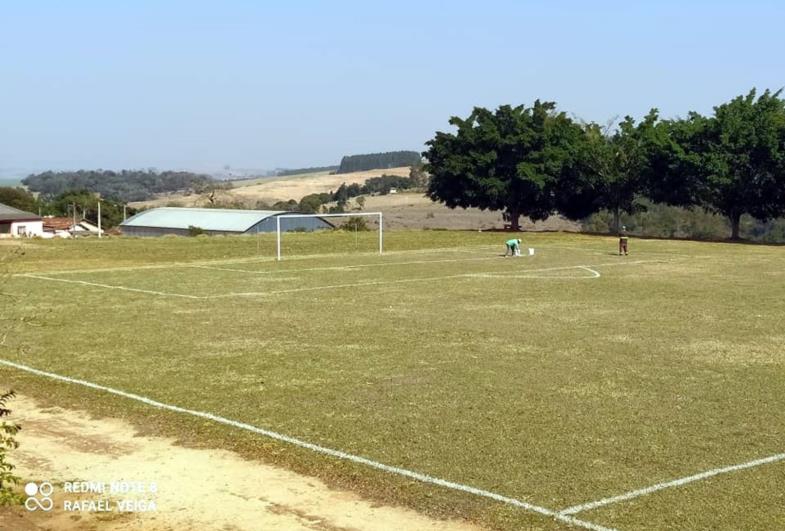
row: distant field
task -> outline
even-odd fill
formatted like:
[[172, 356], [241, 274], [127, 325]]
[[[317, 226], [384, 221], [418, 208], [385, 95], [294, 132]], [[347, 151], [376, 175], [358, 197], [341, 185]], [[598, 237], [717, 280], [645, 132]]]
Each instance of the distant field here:
[[[337, 189], [342, 183], [364, 183], [367, 179], [385, 174], [392, 175], [408, 176], [410, 169], [405, 167], [382, 170], [377, 170], [331, 175], [327, 172], [311, 173], [266, 179], [243, 181], [237, 181], [242, 184], [230, 190], [216, 194], [216, 199], [225, 201], [238, 200], [248, 202], [250, 206], [257, 201], [265, 201], [271, 203], [281, 200], [293, 199], [298, 201], [307, 194], [327, 192]], [[172, 194], [160, 197], [155, 200], [133, 203], [135, 207], [163, 206], [172, 202], [177, 203], [181, 206], [203, 206], [207, 201], [206, 197], [199, 195]]]
[[247, 179], [232, 181], [231, 182], [234, 188], [239, 188], [251, 186], [282, 180], [293, 178], [306, 178], [319, 177], [329, 175], [330, 171], [324, 171], [322, 172], [313, 172], [284, 176], [270, 176], [252, 179]]
[[[382, 211], [385, 216], [385, 226], [394, 229], [450, 229], [473, 230], [502, 229], [505, 223], [501, 212], [485, 211], [476, 208], [464, 209], [451, 209], [426, 197], [423, 193], [399, 193], [381, 196], [365, 196], [363, 211]], [[527, 219], [521, 219], [522, 227], [527, 230], [555, 230], [578, 231], [581, 224], [565, 220], [558, 216], [554, 216], [543, 222], [533, 223]], [[350, 208], [357, 208], [356, 198], [350, 202]]]
[[[27, 243], [24, 254], [12, 257], [3, 289], [6, 318], [32, 317], [9, 333], [1, 358], [26, 366], [107, 386], [168, 404], [213, 414], [373, 461], [372, 465], [344, 460], [237, 427], [150, 406], [134, 400], [0, 365], [0, 385], [40, 399], [133, 421], [145, 431], [174, 436], [184, 444], [225, 448], [321, 477], [387, 503], [401, 503], [431, 514], [461, 517], [498, 529], [561, 529], [572, 525], [594, 529], [785, 529], [785, 361], [783, 248], [763, 246], [631, 240], [631, 257], [615, 256], [615, 239], [546, 233], [523, 234], [524, 246], [536, 248], [534, 257], [501, 259], [503, 234], [471, 232], [389, 231], [385, 256], [373, 254], [375, 233], [285, 234], [283, 263], [271, 261], [275, 243], [269, 236], [47, 241]], [[400, 469], [374, 469], [378, 463], [430, 476], [401, 476]], [[662, 483], [704, 473], [683, 485]], [[3, 244], [0, 254], [16, 247]]]

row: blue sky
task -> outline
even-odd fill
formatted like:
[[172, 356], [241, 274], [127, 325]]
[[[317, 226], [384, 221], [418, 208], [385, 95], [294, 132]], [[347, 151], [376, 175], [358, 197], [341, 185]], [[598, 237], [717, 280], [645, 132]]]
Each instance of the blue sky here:
[[667, 117], [693, 111], [710, 112], [712, 106], [753, 88], [779, 88], [785, 85], [785, 57], [782, 37], [785, 3], [756, 1], [562, 2], [411, 2], [402, 0], [394, 2], [130, 1], [29, 1], [0, 4], [0, 168], [221, 168], [264, 168], [335, 164], [343, 154], [421, 148], [436, 130], [447, 130], [450, 115], [467, 115], [473, 106], [531, 103], [536, 98], [557, 101], [560, 107], [586, 120], [602, 121], [624, 113], [639, 117], [654, 105]]

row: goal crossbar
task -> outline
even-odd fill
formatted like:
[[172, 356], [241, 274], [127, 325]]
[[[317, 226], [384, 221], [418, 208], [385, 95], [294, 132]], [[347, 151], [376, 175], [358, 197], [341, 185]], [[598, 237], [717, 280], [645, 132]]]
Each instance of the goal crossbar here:
[[316, 218], [339, 217], [359, 217], [363, 216], [378, 217], [379, 235], [378, 243], [379, 245], [379, 254], [383, 254], [383, 212], [358, 212], [356, 213], [336, 213], [314, 214], [285, 214], [276, 216], [276, 241], [277, 251], [276, 255], [279, 262], [282, 258], [281, 251], [281, 219], [304, 218]]

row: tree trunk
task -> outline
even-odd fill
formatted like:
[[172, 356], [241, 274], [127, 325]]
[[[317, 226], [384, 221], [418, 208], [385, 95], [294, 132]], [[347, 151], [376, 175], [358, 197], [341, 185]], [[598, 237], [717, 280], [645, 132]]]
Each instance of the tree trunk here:
[[614, 208], [613, 215], [613, 229], [615, 233], [619, 233], [620, 229], [620, 209], [618, 206]]
[[521, 225], [520, 221], [521, 219], [521, 211], [516, 208], [509, 207], [504, 214], [505, 219], [509, 225], [511, 230], [521, 230]]
[[737, 213], [731, 213], [729, 216], [731, 224], [731, 228], [732, 232], [731, 237], [732, 240], [740, 240], [740, 220], [741, 214]]

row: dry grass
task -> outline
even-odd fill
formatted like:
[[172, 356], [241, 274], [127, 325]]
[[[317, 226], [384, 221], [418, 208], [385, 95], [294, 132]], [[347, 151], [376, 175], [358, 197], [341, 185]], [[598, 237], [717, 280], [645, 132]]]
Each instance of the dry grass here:
[[[501, 212], [485, 211], [476, 208], [464, 209], [450, 209], [442, 204], [433, 202], [421, 193], [398, 193], [384, 196], [366, 196], [363, 211], [382, 211], [385, 216], [385, 226], [394, 229], [445, 229], [476, 230], [499, 229], [505, 225]], [[522, 219], [522, 227], [526, 230], [553, 230], [578, 231], [579, 224], [565, 220], [558, 216], [554, 216], [544, 222], [533, 223], [527, 219]], [[350, 204], [350, 208], [358, 208], [355, 198]]]
[[[782, 350], [785, 286], [769, 273], [782, 270], [782, 248], [744, 245], [632, 240], [630, 258], [614, 256], [615, 239], [546, 233], [524, 234], [525, 245], [537, 248], [534, 258], [501, 259], [503, 235], [483, 232], [390, 231], [386, 256], [359, 253], [373, 244], [342, 233], [285, 235], [286, 262], [272, 262], [273, 241], [269, 237], [128, 239], [43, 242], [15, 261], [16, 271], [46, 271], [137, 265], [157, 268], [64, 274], [61, 278], [210, 297], [233, 292], [258, 292], [253, 296], [191, 300], [14, 277], [6, 289], [18, 298], [10, 313], [41, 316], [44, 324], [22, 328], [12, 339], [27, 350], [5, 352], [4, 357], [50, 371], [104, 384], [173, 404], [211, 412], [377, 460], [557, 509], [707, 470], [783, 452], [785, 436], [785, 357]], [[175, 436], [185, 444], [222, 447], [309, 473], [383, 501], [399, 503], [433, 514], [467, 518], [496, 529], [561, 528], [559, 522], [494, 502], [425, 485], [280, 444], [251, 434], [3, 368], [1, 381], [23, 393], [131, 420], [148, 431]], [[580, 514], [585, 519], [622, 529], [740, 529], [785, 527], [783, 462]], [[518, 278], [527, 271], [589, 265], [603, 274], [591, 280], [567, 273], [548, 278]], [[194, 261], [244, 270], [227, 271], [188, 267]]]
[[[251, 207], [258, 201], [273, 203], [277, 201], [293, 199], [298, 201], [307, 194], [328, 192], [336, 189], [343, 183], [351, 184], [356, 183], [363, 184], [367, 179], [385, 174], [389, 175], [408, 176], [410, 171], [409, 167], [399, 167], [383, 170], [374, 170], [341, 174], [331, 174], [324, 172], [304, 174], [268, 179], [256, 184], [251, 184], [240, 180], [233, 189], [216, 193], [215, 199], [223, 202], [240, 201], [246, 203]], [[180, 206], [205, 206], [208, 202], [206, 195], [195, 195], [171, 194], [149, 201], [133, 203], [133, 207], [143, 207], [164, 206], [171, 203], [176, 203]]]

